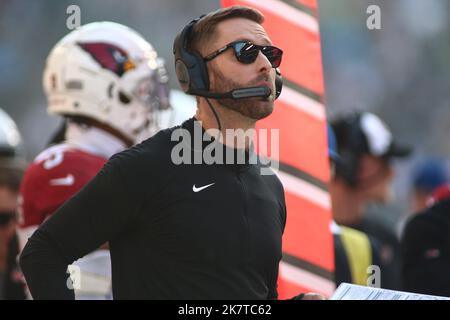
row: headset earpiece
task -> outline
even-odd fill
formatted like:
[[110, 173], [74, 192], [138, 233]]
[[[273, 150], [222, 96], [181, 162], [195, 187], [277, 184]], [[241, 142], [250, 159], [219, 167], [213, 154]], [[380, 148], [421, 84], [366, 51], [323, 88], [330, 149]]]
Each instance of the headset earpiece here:
[[[358, 187], [358, 179], [357, 177], [360, 166], [360, 160], [365, 146], [361, 145], [365, 142], [361, 140], [362, 136], [360, 129], [360, 121], [361, 117], [359, 113], [355, 113], [351, 118], [340, 124], [335, 128], [335, 132], [340, 132], [338, 135], [338, 147], [341, 160], [336, 167], [336, 175], [343, 178], [346, 183], [353, 188]], [[343, 140], [347, 140], [344, 147], [339, 146], [339, 139]], [[344, 128], [337, 128], [341, 126]]]
[[349, 150], [345, 150], [340, 153], [341, 158], [342, 162], [337, 165], [336, 169], [338, 173], [338, 176], [342, 177], [347, 184], [353, 188], [357, 188], [357, 173], [359, 169], [359, 156], [355, 155], [353, 151]]

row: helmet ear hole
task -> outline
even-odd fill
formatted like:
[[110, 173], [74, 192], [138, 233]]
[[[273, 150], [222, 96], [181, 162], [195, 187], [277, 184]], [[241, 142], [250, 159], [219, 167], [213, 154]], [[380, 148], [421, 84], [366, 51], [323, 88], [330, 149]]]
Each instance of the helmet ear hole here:
[[131, 98], [128, 95], [121, 91], [119, 91], [119, 99], [121, 103], [125, 104], [129, 104], [131, 102]]

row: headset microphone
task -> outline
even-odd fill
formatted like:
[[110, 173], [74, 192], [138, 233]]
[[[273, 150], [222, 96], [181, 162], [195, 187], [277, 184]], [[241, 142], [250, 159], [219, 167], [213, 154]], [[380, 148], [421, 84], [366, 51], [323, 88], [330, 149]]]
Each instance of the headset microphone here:
[[192, 89], [190, 94], [201, 96], [206, 98], [219, 99], [236, 99], [234, 100], [242, 99], [259, 97], [264, 98], [268, 98], [272, 92], [270, 88], [263, 86], [259, 87], [250, 87], [246, 88], [236, 89], [223, 93], [219, 93], [211, 92], [206, 90]]
[[262, 86], [263, 87], [253, 87], [238, 89], [232, 90], [231, 93], [233, 99], [242, 99], [246, 98], [255, 97], [267, 98], [271, 95], [272, 91], [270, 88]]

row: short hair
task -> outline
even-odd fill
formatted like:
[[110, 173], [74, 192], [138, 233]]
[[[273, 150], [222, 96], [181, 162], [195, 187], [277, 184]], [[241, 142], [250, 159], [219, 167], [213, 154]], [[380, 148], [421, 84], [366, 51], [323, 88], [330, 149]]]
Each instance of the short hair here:
[[189, 50], [194, 51], [199, 51], [199, 48], [214, 39], [217, 25], [223, 21], [234, 18], [244, 18], [255, 22], [261, 25], [264, 21], [264, 15], [259, 11], [252, 8], [241, 6], [233, 6], [231, 7], [223, 8], [209, 13], [201, 18], [193, 27], [189, 41]]

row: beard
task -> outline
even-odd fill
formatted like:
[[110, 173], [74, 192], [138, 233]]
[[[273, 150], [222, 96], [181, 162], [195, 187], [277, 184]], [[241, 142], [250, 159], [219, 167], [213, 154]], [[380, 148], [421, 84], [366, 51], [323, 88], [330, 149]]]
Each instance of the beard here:
[[[241, 114], [249, 118], [256, 120], [262, 119], [268, 116], [273, 112], [274, 104], [275, 88], [271, 87], [272, 94], [267, 98], [261, 98], [231, 99], [223, 99], [217, 100], [220, 104]], [[262, 81], [266, 81], [273, 83], [270, 76], [262, 75], [245, 85], [243, 85], [225, 77], [220, 71], [215, 68], [210, 68], [215, 84], [211, 91], [214, 92], [227, 92], [236, 89], [246, 87], [253, 87]]]

